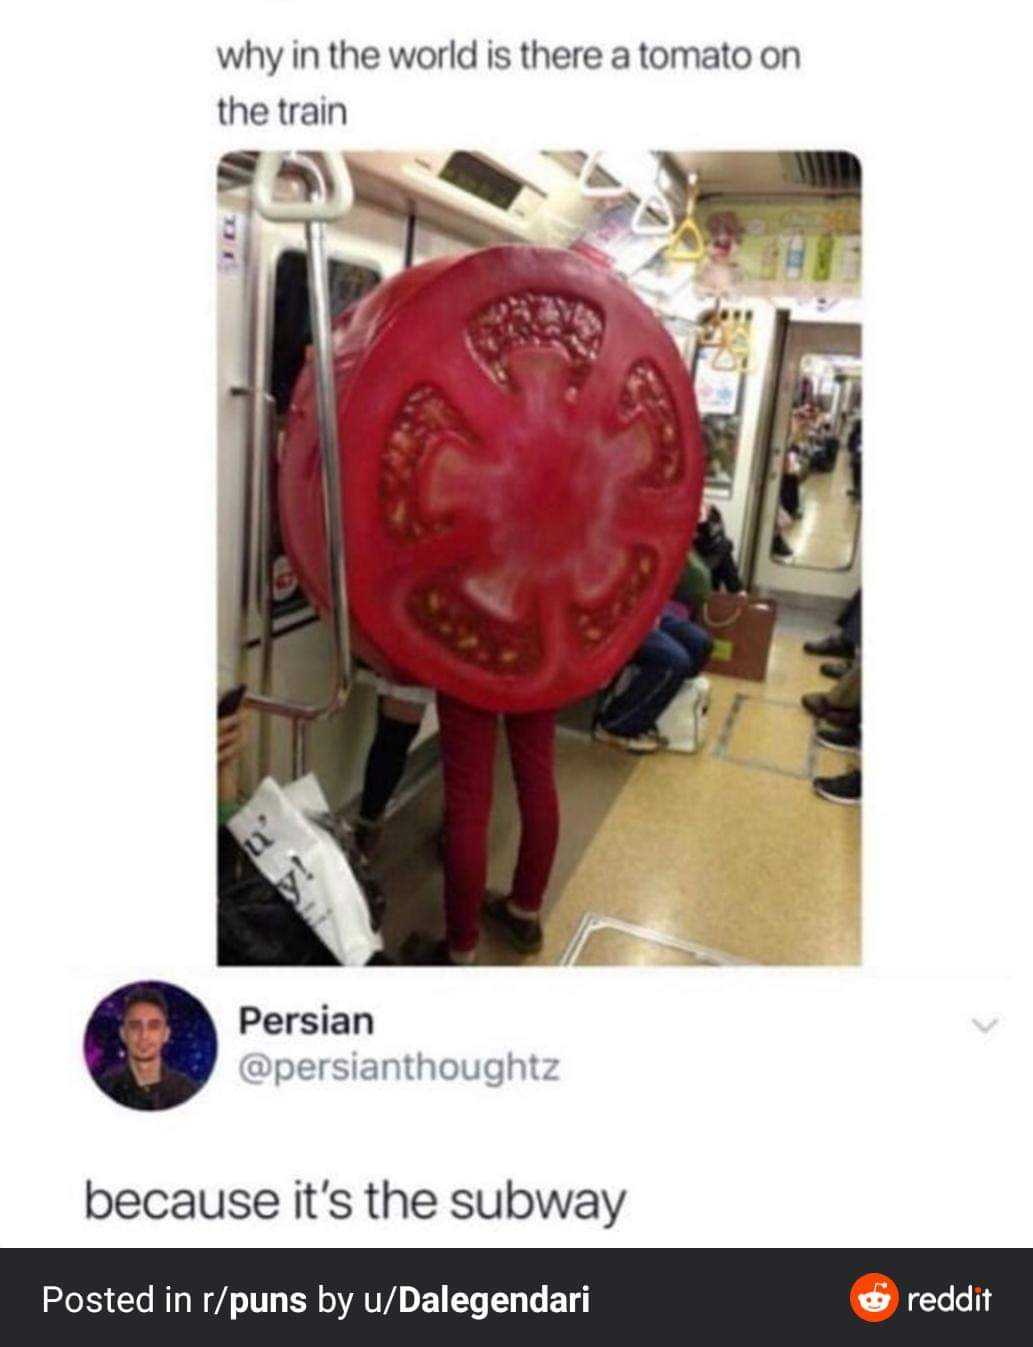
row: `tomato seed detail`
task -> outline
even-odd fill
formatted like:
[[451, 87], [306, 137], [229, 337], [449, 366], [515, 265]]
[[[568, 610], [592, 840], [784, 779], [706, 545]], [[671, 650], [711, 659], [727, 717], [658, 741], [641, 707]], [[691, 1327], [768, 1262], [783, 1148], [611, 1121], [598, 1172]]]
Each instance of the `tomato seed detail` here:
[[636, 415], [644, 415], [649, 423], [655, 448], [652, 461], [636, 480], [636, 485], [653, 488], [665, 488], [682, 478], [684, 471], [684, 457], [681, 429], [671, 393], [660, 369], [649, 359], [640, 359], [629, 370], [619, 398], [619, 409], [622, 419], [629, 423]]
[[658, 567], [658, 556], [651, 547], [640, 545], [632, 549], [626, 569], [613, 594], [602, 604], [591, 607], [571, 605], [571, 621], [578, 640], [586, 650], [597, 649], [630, 616], [652, 584]]
[[514, 626], [493, 620], [471, 604], [459, 592], [456, 578], [444, 576], [418, 587], [409, 594], [406, 606], [410, 617], [423, 631], [463, 661], [495, 674], [521, 675], [531, 673], [541, 664], [542, 652], [537, 632], [529, 626]]
[[467, 336], [472, 350], [491, 378], [501, 387], [508, 387], [510, 378], [506, 363], [506, 354], [515, 349], [551, 347], [564, 350], [570, 359], [570, 385], [576, 392], [587, 380], [601, 347], [605, 323], [601, 309], [585, 300], [574, 296], [533, 291], [523, 291], [499, 298], [480, 310], [469, 323]]
[[393, 423], [381, 456], [379, 491], [381, 514], [388, 531], [401, 541], [413, 542], [444, 532], [446, 523], [425, 520], [420, 514], [417, 496], [417, 471], [420, 463], [430, 449], [443, 437], [457, 438], [472, 444], [474, 438], [446, 396], [433, 385], [416, 386], [408, 395]]

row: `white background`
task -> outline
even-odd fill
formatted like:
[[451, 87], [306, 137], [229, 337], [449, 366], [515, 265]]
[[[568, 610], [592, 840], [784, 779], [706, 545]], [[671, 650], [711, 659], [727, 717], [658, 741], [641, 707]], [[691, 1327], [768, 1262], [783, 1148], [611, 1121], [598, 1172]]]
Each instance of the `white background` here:
[[[99, 1243], [570, 1243], [706, 1245], [1025, 1244], [1028, 1240], [1030, 554], [1028, 201], [1023, 48], [1001, 5], [984, 4], [969, 27], [944, 6], [892, 6], [882, 18], [827, 5], [692, 7], [641, 3], [580, 18], [556, 3], [366, 7], [250, 0], [207, 7], [35, 5], [6, 26], [5, 475], [4, 835], [5, 1243], [21, 1245]], [[565, 972], [219, 974], [213, 969], [212, 688], [214, 661], [213, 166], [225, 148], [283, 146], [284, 132], [218, 132], [213, 98], [231, 85], [213, 59], [216, 40], [440, 40], [452, 34], [514, 40], [798, 43], [806, 64], [802, 75], [362, 76], [343, 86], [352, 121], [339, 145], [686, 146], [713, 149], [851, 148], [864, 161], [866, 346], [866, 550], [865, 968], [861, 971]], [[408, 1226], [86, 1227], [79, 1218], [85, 1176], [105, 1185], [289, 1184], [298, 1176], [351, 1185], [379, 1176], [442, 1189], [501, 1180], [630, 1188], [624, 1217], [608, 1235], [577, 1226]], [[376, 1052], [536, 1050], [564, 1056], [568, 1081], [548, 1091], [258, 1090], [235, 1080], [234, 1008], [242, 1000], [299, 1009], [325, 1000], [377, 1012]], [[207, 1000], [223, 1033], [220, 1071], [189, 1109], [145, 1118], [110, 1107], [81, 1069], [81, 1028], [99, 996], [141, 974], [182, 983]], [[258, 74], [231, 86], [271, 99], [275, 90]], [[1002, 1020], [987, 1040], [970, 1026], [971, 1015]]]

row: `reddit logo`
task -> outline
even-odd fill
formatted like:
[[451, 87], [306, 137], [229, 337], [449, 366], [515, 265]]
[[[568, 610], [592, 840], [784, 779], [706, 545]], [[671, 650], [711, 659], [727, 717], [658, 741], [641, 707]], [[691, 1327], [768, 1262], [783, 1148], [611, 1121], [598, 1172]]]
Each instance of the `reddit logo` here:
[[898, 1308], [900, 1297], [897, 1285], [890, 1277], [880, 1273], [869, 1273], [863, 1275], [856, 1280], [851, 1288], [850, 1299], [851, 1308], [858, 1317], [867, 1322], [881, 1322], [891, 1317]]

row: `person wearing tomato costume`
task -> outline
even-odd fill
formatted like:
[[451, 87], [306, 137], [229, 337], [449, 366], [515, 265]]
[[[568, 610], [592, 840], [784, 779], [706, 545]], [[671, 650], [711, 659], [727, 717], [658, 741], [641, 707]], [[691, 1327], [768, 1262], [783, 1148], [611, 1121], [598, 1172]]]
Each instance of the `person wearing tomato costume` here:
[[494, 781], [494, 762], [499, 716], [438, 691], [437, 704], [445, 794], [444, 859], [444, 900], [446, 936], [435, 943], [418, 934], [410, 937], [402, 951], [406, 963], [462, 965], [475, 962], [482, 913], [519, 953], [530, 955], [540, 951], [543, 943], [541, 912], [559, 837], [559, 805], [555, 779], [555, 710], [503, 715], [521, 821], [521, 838], [515, 870], [508, 896], [486, 894], [488, 837]]

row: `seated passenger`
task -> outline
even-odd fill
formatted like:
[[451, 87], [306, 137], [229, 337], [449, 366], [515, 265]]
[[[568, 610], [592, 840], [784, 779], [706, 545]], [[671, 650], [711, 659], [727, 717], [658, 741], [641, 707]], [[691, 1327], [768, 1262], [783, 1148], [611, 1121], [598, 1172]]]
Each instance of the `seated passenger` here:
[[655, 628], [650, 632], [630, 662], [637, 670], [628, 686], [606, 704], [593, 730], [593, 737], [598, 741], [638, 754], [654, 753], [665, 745], [655, 724], [687, 680], [699, 675], [712, 654], [713, 638], [706, 630], [672, 611], [678, 605], [668, 605]]
[[695, 553], [701, 558], [710, 571], [713, 588], [717, 590], [723, 589], [731, 593], [741, 592], [744, 587], [734, 559], [734, 545], [725, 532], [722, 515], [717, 508], [704, 506], [693, 544]]

